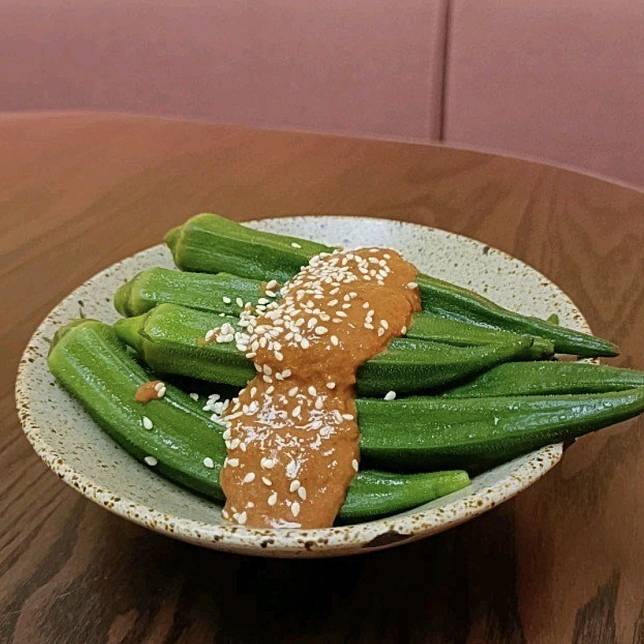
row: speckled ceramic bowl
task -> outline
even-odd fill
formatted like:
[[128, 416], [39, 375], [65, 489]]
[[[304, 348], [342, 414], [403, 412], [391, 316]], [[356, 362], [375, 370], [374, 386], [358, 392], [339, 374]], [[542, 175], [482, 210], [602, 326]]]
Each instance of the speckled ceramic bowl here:
[[[292, 557], [314, 557], [363, 553], [429, 536], [479, 515], [528, 487], [558, 462], [562, 454], [562, 444], [552, 445], [514, 460], [474, 478], [469, 487], [415, 509], [388, 518], [361, 524], [314, 530], [255, 530], [223, 522], [218, 506], [174, 485], [133, 459], [96, 426], [76, 401], [58, 386], [46, 368], [47, 341], [58, 327], [81, 314], [110, 322], [118, 317], [110, 303], [117, 287], [143, 269], [157, 265], [172, 267], [171, 256], [163, 246], [155, 246], [109, 267], [86, 282], [56, 306], [39, 327], [27, 346], [20, 366], [16, 387], [18, 410], [27, 437], [44, 462], [64, 480], [88, 498], [123, 517], [164, 534], [207, 547], [254, 555]], [[477, 241], [437, 229], [386, 220], [360, 218], [315, 216], [260, 220], [250, 224], [257, 228], [348, 246], [374, 245], [389, 246], [401, 251], [424, 272], [475, 289], [503, 305], [524, 313], [544, 317], [555, 312], [566, 326], [589, 332], [587, 323], [568, 297], [544, 276], [522, 262]]]

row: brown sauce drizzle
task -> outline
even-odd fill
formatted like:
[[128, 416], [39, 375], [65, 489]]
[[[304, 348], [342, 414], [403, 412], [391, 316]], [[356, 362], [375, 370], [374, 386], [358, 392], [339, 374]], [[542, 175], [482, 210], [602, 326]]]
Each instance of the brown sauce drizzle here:
[[359, 438], [354, 393], [357, 367], [385, 348], [393, 337], [403, 335], [413, 313], [421, 308], [415, 281], [417, 270], [394, 250], [374, 248], [319, 254], [280, 290], [282, 301], [258, 306], [255, 315], [247, 308], [239, 318], [247, 333], [241, 342], [259, 373], [239, 394], [224, 416], [227, 457], [220, 477], [227, 501], [222, 516], [239, 524], [257, 527], [331, 527], [359, 465]]
[[158, 399], [164, 396], [166, 391], [165, 384], [159, 380], [151, 380], [153, 381], [148, 381], [139, 386], [135, 393], [135, 400], [138, 402], [146, 403], [152, 400]]

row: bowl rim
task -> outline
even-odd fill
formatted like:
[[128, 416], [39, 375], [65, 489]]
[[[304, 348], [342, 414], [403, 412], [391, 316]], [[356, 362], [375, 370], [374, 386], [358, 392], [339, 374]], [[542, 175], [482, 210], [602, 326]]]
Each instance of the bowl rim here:
[[[91, 478], [76, 470], [50, 448], [38, 422], [29, 411], [33, 394], [27, 383], [33, 364], [29, 355], [44, 338], [53, 314], [76, 298], [79, 290], [92, 282], [102, 280], [107, 272], [117, 272], [125, 262], [165, 246], [157, 244], [111, 264], [86, 280], [55, 305], [40, 323], [29, 340], [22, 354], [17, 373], [15, 392], [18, 415], [25, 435], [44, 463], [66, 483], [94, 502], [121, 517], [165, 535], [199, 545], [237, 553], [274, 557], [327, 556], [366, 553], [419, 539], [446, 530], [485, 512], [530, 486], [558, 463], [563, 453], [563, 443], [548, 445], [499, 466], [507, 469], [507, 474], [494, 483], [463, 496], [465, 489], [438, 499], [441, 504], [423, 510], [416, 508], [399, 514], [362, 523], [307, 530], [297, 529], [258, 529], [235, 525], [207, 523], [188, 518], [172, 517], [161, 511], [120, 494], [117, 501], [112, 493], [97, 487]], [[432, 230], [457, 240], [468, 240], [514, 262], [520, 262], [552, 286], [575, 312], [575, 325], [580, 331], [591, 333], [588, 322], [569, 296], [557, 285], [532, 266], [505, 252], [473, 238], [430, 226], [378, 217], [316, 214], [254, 219], [242, 223], [256, 226], [268, 220], [342, 219], [378, 221], [424, 230]], [[131, 462], [142, 467], [135, 459]]]

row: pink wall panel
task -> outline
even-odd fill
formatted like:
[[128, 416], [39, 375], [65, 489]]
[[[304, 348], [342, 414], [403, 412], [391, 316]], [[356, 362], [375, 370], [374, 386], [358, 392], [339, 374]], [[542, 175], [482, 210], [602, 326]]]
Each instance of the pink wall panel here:
[[114, 110], [184, 116], [273, 127], [294, 127], [372, 135], [431, 139], [438, 131], [442, 71], [445, 0], [184, 0], [0, 0], [0, 110], [83, 109]]
[[596, 0], [551, 0], [507, 2], [500, 0], [452, 0], [451, 28], [449, 37], [446, 89], [445, 137], [447, 142], [486, 147], [560, 162], [621, 179], [644, 187], [644, 3], [640, 0], [613, 0], [607, 3]]

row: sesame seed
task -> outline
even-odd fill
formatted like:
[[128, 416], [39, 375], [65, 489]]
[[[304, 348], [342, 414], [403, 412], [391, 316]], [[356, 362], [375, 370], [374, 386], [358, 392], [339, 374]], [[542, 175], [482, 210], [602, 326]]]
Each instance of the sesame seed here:
[[189, 396], [192, 400], [197, 401], [199, 400], [199, 395], [196, 393], [190, 393]]
[[239, 459], [237, 458], [230, 458], [226, 459], [226, 464], [231, 467], [237, 467], [239, 464]]
[[294, 517], [298, 516], [300, 512], [300, 506], [299, 502], [296, 501], [292, 503], [290, 508], [292, 513]]
[[272, 480], [266, 477], [262, 477], [262, 479], [261, 479], [264, 484], [265, 485], [269, 487], [272, 486]]
[[346, 420], [350, 421], [354, 419], [354, 416], [351, 414], [347, 413], [343, 413], [342, 416], [343, 419]]
[[225, 304], [231, 304], [232, 302], [231, 298], [227, 296], [223, 296], [222, 299]]
[[388, 393], [384, 396], [384, 400], [389, 401], [391, 401], [395, 399], [396, 397], [396, 392], [392, 390], [391, 390], [387, 392]]
[[353, 459], [352, 462], [352, 466], [354, 470], [355, 471], [357, 472], [359, 468], [359, 464], [357, 459]]
[[272, 493], [268, 498], [267, 502], [269, 506], [272, 506], [276, 505], [277, 501], [277, 494], [276, 492], [272, 492]]
[[289, 490], [291, 493], [295, 492], [299, 489], [301, 484], [299, 480], [295, 479], [290, 483]]
[[328, 329], [326, 327], [322, 326], [317, 326], [315, 329], [316, 336], [317, 335], [323, 335], [327, 333], [328, 331]]
[[243, 483], [250, 483], [254, 481], [256, 476], [254, 472], [250, 472], [245, 475], [243, 479]]
[[331, 335], [330, 340], [332, 345], [334, 346], [338, 346], [339, 344], [339, 340], [337, 336], [335, 335]]
[[336, 383], [334, 382], [327, 382], [326, 385], [327, 388], [331, 390], [335, 389], [336, 385]]
[[164, 397], [166, 393], [167, 390], [165, 386], [162, 386], [157, 392], [157, 398], [160, 399]]
[[412, 282], [407, 283], [406, 287], [411, 290], [418, 288], [418, 284], [417, 283], [412, 281]]
[[291, 242], [291, 246], [298, 249], [303, 247], [298, 243], [294, 242]]
[[307, 390], [310, 395], [312, 396], [316, 396], [317, 394], [316, 388], [312, 385], [310, 385]]
[[265, 469], [271, 469], [275, 466], [275, 462], [272, 458], [263, 457], [260, 462], [260, 466]]
[[247, 519], [247, 515], [246, 511], [242, 511], [242, 512], [235, 515], [234, 516], [238, 522], [238, 523], [242, 525], [246, 523]]
[[154, 390], [158, 392], [161, 389], [165, 386], [163, 382], [160, 381], [154, 384]]
[[203, 464], [206, 468], [211, 469], [215, 468], [214, 467], [214, 462], [212, 458], [210, 457], [205, 457], [203, 460]]
[[158, 463], [157, 459], [154, 457], [149, 455], [144, 457], [144, 461], [148, 466], [153, 467], [157, 465]]
[[142, 419], [142, 423], [143, 427], [147, 430], [149, 430], [153, 429], [153, 423], [150, 418], [146, 417], [148, 416], [143, 416]]

